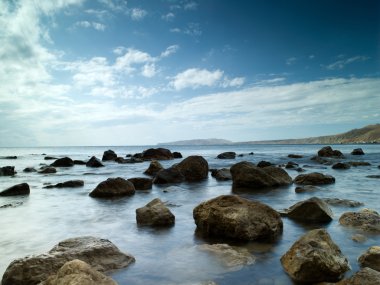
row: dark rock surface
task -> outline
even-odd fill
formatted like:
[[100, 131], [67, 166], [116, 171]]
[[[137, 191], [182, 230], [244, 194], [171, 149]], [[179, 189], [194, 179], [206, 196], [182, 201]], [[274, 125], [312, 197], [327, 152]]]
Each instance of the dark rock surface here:
[[40, 171], [38, 171], [38, 173], [43, 174], [53, 174], [57, 172], [56, 168], [52, 167], [42, 167]]
[[371, 166], [371, 163], [363, 161], [348, 161], [350, 162], [346, 162], [350, 165], [354, 167], [365, 166]]
[[179, 158], [183, 158], [182, 154], [179, 152], [173, 152], [172, 155], [173, 153], [173, 158], [178, 159]]
[[288, 157], [291, 158], [300, 159], [298, 158], [303, 158], [303, 155], [293, 154], [289, 154]]
[[221, 181], [232, 180], [232, 176], [230, 171], [231, 170], [227, 168], [224, 168], [220, 169], [212, 169], [211, 172], [212, 178], [213, 176], [216, 180]]
[[108, 198], [122, 196], [129, 196], [135, 194], [135, 188], [132, 182], [126, 180], [122, 178], [118, 177], [119, 178], [109, 178], [106, 180], [98, 184], [94, 190], [89, 194], [91, 197], [104, 198]]
[[8, 196], [25, 195], [29, 195], [30, 193], [30, 188], [28, 184], [26, 183], [22, 183], [10, 187], [0, 192], [0, 196]]
[[342, 158], [345, 156], [338, 150], [334, 150], [330, 147], [332, 146], [328, 146], [324, 147], [318, 151], [318, 156], [323, 157], [329, 157]]
[[333, 176], [315, 172], [311, 173], [298, 175], [294, 180], [294, 183], [301, 185], [319, 185], [330, 184], [335, 183], [335, 179]]
[[208, 163], [202, 156], [189, 156], [174, 166], [172, 167], [178, 169], [183, 176], [184, 176], [186, 181], [191, 182], [200, 181], [205, 179], [208, 178], [208, 174], [209, 170]]
[[266, 161], [261, 160], [263, 161], [260, 161], [257, 165], [257, 167], [263, 168], [264, 167], [272, 166], [274, 165], [270, 162]]
[[164, 169], [162, 165], [156, 160], [152, 160], [147, 170], [143, 173], [151, 176], [155, 176], [160, 170]]
[[68, 180], [70, 181], [61, 182], [63, 183], [58, 183], [54, 185], [48, 185], [42, 188], [70, 188], [83, 187], [84, 185], [84, 181], [82, 180]]
[[28, 167], [24, 169], [23, 172], [27, 173], [36, 172], [38, 171], [34, 168], [32, 167]]
[[380, 283], [380, 272], [377, 271], [370, 268], [366, 267], [355, 273], [354, 275], [347, 279], [345, 279], [335, 284], [340, 285], [379, 285]]
[[86, 162], [81, 160], [74, 160], [73, 163], [74, 161], [74, 165], [86, 165]]
[[127, 180], [131, 182], [132, 182], [135, 188], [135, 190], [148, 190], [152, 189], [153, 180], [151, 178], [141, 177], [137, 177], [128, 179]]
[[74, 166], [74, 162], [71, 158], [67, 157], [63, 157], [65, 158], [61, 158], [54, 161], [51, 165], [51, 166], [56, 167], [70, 167]]
[[96, 168], [99, 167], [103, 167], [104, 165], [100, 162], [99, 158], [98, 160], [95, 156], [92, 156], [88, 162], [86, 164], [87, 167], [92, 167]]
[[358, 259], [358, 261], [361, 267], [368, 267], [377, 271], [380, 273], [380, 246], [372, 246], [365, 251]]
[[327, 204], [335, 206], [339, 206], [354, 207], [363, 206], [364, 204], [364, 203], [352, 200], [347, 199], [331, 198], [323, 198], [322, 200], [326, 202]]
[[290, 218], [296, 220], [301, 221], [322, 222], [320, 223], [330, 222], [333, 218], [333, 214], [327, 203], [320, 199], [316, 197], [312, 197], [312, 198], [299, 202], [290, 207], [289, 209], [285, 210], [284, 215]]
[[160, 199], [156, 198], [143, 207], [136, 209], [136, 220], [139, 225], [164, 227], [162, 226], [170, 226], [174, 225], [175, 221], [175, 216], [171, 212]]
[[161, 184], [176, 183], [180, 183], [185, 181], [185, 178], [183, 174], [176, 168], [170, 167], [172, 168], [164, 169], [160, 170], [157, 174], [153, 180], [153, 183], [156, 184]]
[[218, 155], [217, 156], [218, 159], [235, 159], [236, 157], [236, 153], [234, 152], [224, 152]]
[[313, 192], [319, 190], [320, 190], [320, 188], [316, 186], [312, 185], [304, 185], [302, 186], [298, 186], [295, 188], [295, 192], [298, 193]]
[[169, 149], [163, 148], [151, 148], [144, 151], [141, 158], [144, 160], [170, 160], [174, 158], [173, 155]]
[[352, 168], [350, 167], [352, 166], [348, 163], [337, 162], [339, 163], [335, 163], [332, 167], [334, 169], [340, 169], [344, 170]]
[[0, 176], [12, 176], [16, 174], [17, 172], [15, 171], [15, 167], [13, 166], [6, 166], [4, 167], [0, 167]]
[[358, 148], [354, 149], [351, 153], [353, 155], [364, 155], [365, 154], [363, 150], [361, 149], [363, 148]]
[[367, 209], [364, 209], [358, 212], [347, 212], [341, 215], [339, 219], [339, 223], [344, 226], [356, 228], [363, 231], [368, 232], [380, 234], [380, 216], [376, 211], [372, 211]]
[[113, 161], [117, 158], [117, 154], [112, 150], [107, 150], [106, 152], [105, 150], [102, 157], [102, 161]]

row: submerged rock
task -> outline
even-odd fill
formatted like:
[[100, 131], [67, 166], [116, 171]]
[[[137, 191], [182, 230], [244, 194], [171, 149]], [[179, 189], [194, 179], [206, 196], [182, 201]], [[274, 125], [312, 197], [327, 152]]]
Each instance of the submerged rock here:
[[335, 284], [340, 285], [379, 285], [380, 283], [380, 272], [377, 271], [370, 268], [366, 267], [355, 273], [354, 275], [347, 279], [345, 279]]
[[294, 281], [299, 282], [308, 282], [312, 283], [323, 282], [335, 282], [341, 279], [346, 271], [350, 269], [348, 261], [339, 248], [332, 240], [330, 236], [325, 229], [316, 229], [306, 233], [298, 240], [291, 247], [281, 258], [281, 263], [285, 270]]
[[335, 163], [332, 167], [334, 169], [341, 169], [343, 170], [350, 169], [351, 165], [347, 163], [337, 162], [339, 163]]
[[104, 151], [102, 158], [102, 161], [112, 161], [116, 160], [117, 156], [117, 154], [112, 150], [106, 150], [108, 151]]
[[380, 272], [380, 246], [370, 246], [372, 247], [368, 248], [366, 252], [361, 255], [358, 259], [358, 261], [361, 267], [368, 267], [375, 270]]
[[32, 167], [28, 167], [24, 169], [23, 172], [27, 173], [36, 172], [38, 171], [34, 168]]
[[217, 154], [217, 159], [235, 159], [236, 157], [236, 153], [234, 152], [224, 152], [222, 153], [218, 155]]
[[162, 165], [156, 160], [152, 160], [149, 165], [148, 169], [145, 170], [144, 174], [150, 175], [151, 176], [155, 176], [160, 170], [164, 169]]
[[156, 184], [163, 184], [176, 183], [180, 183], [185, 181], [185, 178], [181, 172], [176, 168], [170, 167], [172, 168], [164, 169], [160, 170], [157, 174], [153, 180], [153, 183]]
[[331, 157], [342, 158], [345, 156], [338, 150], [334, 150], [330, 147], [332, 146], [328, 146], [324, 147], [318, 151], [318, 156], [321, 157]]
[[10, 187], [0, 192], [0, 196], [10, 196], [25, 195], [29, 195], [30, 193], [30, 188], [28, 184], [26, 183], [22, 183]]
[[193, 211], [193, 216], [198, 229], [204, 236], [213, 236], [221, 238], [228, 238], [240, 240], [254, 240], [273, 241], [282, 233], [283, 225], [280, 215], [273, 209], [267, 205], [256, 201], [252, 201], [233, 195], [223, 195], [204, 202], [195, 207]]
[[364, 204], [364, 203], [352, 200], [347, 199], [331, 198], [323, 198], [322, 200], [326, 202], [327, 204], [335, 206], [341, 206], [354, 207], [363, 206]]
[[43, 188], [71, 188], [80, 187], [84, 186], [84, 181], [82, 180], [70, 180], [65, 182], [54, 184], [56, 185], [48, 185]]
[[4, 167], [0, 167], [0, 176], [12, 176], [16, 174], [17, 172], [15, 171], [15, 167], [13, 166], [6, 166]]
[[152, 182], [153, 180], [149, 178], [141, 177], [134, 177], [136, 178], [131, 178], [127, 180], [131, 182], [132, 182], [135, 188], [135, 190], [147, 190], [152, 189]]
[[294, 183], [301, 185], [319, 185], [330, 184], [335, 183], [335, 179], [333, 176], [315, 172], [311, 173], [298, 175], [294, 180]]
[[74, 160], [73, 163], [74, 161], [74, 165], [86, 165], [86, 162], [81, 160]]
[[179, 152], [173, 152], [172, 155], [173, 153], [173, 158], [178, 159], [179, 158], [183, 158], [182, 154]]
[[104, 165], [100, 162], [99, 158], [98, 160], [95, 156], [92, 156], [88, 162], [86, 164], [87, 167], [92, 167], [96, 168], [99, 167], [103, 167]]
[[0, 206], [0, 209], [7, 208], [13, 208], [23, 205], [23, 202], [12, 202], [14, 203], [5, 204]]
[[303, 155], [293, 154], [289, 154], [288, 157], [291, 158], [300, 159], [298, 158], [303, 158]]
[[320, 188], [316, 186], [312, 185], [305, 185], [303, 186], [298, 186], [295, 188], [295, 192], [298, 193], [313, 192], [319, 190], [320, 190]]
[[365, 166], [371, 166], [371, 163], [363, 161], [349, 161], [348, 164], [354, 167]]
[[142, 157], [140, 157], [144, 160], [170, 160], [174, 158], [173, 155], [169, 149], [163, 148], [159, 148], [153, 149], [155, 148], [151, 148], [144, 151], [143, 150]]
[[98, 184], [94, 190], [89, 194], [90, 197], [105, 198], [115, 197], [122, 196], [129, 196], [135, 194], [135, 188], [132, 182], [126, 180], [122, 178], [118, 177], [119, 178], [109, 178], [105, 181], [102, 182]]
[[254, 189], [268, 187], [273, 187], [287, 185], [291, 184], [292, 180], [285, 170], [278, 167], [270, 166], [265, 167], [261, 168], [256, 166], [252, 163], [244, 161], [233, 165], [230, 170], [232, 175], [233, 183], [233, 188], [250, 188]]
[[368, 175], [365, 177], [369, 178], [380, 179], [380, 175]]
[[62, 158], [58, 159], [51, 164], [51, 166], [56, 167], [70, 167], [74, 166], [74, 162], [71, 158], [67, 157]]
[[207, 178], [208, 178], [208, 174], [209, 170], [208, 162], [201, 156], [189, 156], [174, 166], [172, 167], [180, 171], [180, 173], [184, 176], [186, 181], [190, 182], [194, 182], [203, 180]]
[[216, 180], [221, 181], [232, 180], [232, 176], [230, 171], [231, 170], [227, 168], [223, 168], [221, 169], [215, 169], [211, 170], [211, 174]]
[[358, 148], [354, 149], [351, 153], [353, 155], [364, 155], [365, 154], [363, 150], [361, 149], [363, 148]]
[[257, 167], [263, 168], [264, 167], [272, 166], [274, 165], [270, 162], [266, 161], [261, 160], [263, 161], [260, 161], [257, 165]]
[[344, 226], [353, 227], [361, 230], [364, 231], [375, 233], [380, 233], [380, 216], [376, 211], [372, 211], [367, 209], [364, 209], [359, 212], [347, 212], [341, 215], [340, 220], [339, 218], [339, 223]]
[[44, 167], [39, 171], [38, 172], [38, 173], [43, 174], [52, 174], [57, 172], [56, 168], [52, 167]]
[[152, 226], [170, 226], [174, 225], [175, 221], [175, 216], [171, 212], [160, 199], [156, 198], [143, 207], [136, 209], [136, 220], [139, 225]]
[[21, 258], [13, 261], [6, 270], [3, 276], [1, 285], [15, 285], [38, 284], [46, 280], [50, 276], [54, 274], [67, 262], [76, 259], [86, 262], [93, 268], [101, 272], [107, 272], [127, 267], [130, 264], [135, 261], [134, 257], [128, 254], [121, 252], [113, 243], [106, 239], [102, 239], [88, 236], [67, 239], [59, 243], [51, 249], [48, 253]]

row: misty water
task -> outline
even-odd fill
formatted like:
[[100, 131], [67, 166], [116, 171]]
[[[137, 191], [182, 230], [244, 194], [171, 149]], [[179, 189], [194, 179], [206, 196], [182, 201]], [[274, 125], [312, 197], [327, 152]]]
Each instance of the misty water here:
[[[345, 275], [350, 275], [358, 269], [357, 259], [368, 247], [380, 244], [380, 236], [366, 234], [367, 240], [361, 243], [354, 242], [351, 238], [357, 231], [339, 225], [338, 220], [342, 213], [367, 208], [379, 211], [379, 179], [370, 179], [366, 175], [380, 175], [380, 145], [362, 145], [365, 156], [353, 156], [349, 153], [358, 146], [348, 145], [332, 146], [344, 153], [347, 161], [368, 161], [372, 166], [353, 167], [348, 170], [335, 170], [310, 160], [322, 146], [316, 145], [237, 145], [233, 146], [169, 146], [169, 150], [181, 152], [184, 157], [191, 155], [202, 155], [208, 162], [210, 168], [223, 168], [243, 160], [257, 163], [263, 159], [279, 165], [293, 160], [302, 166], [307, 165], [313, 168], [304, 167], [306, 173], [316, 171], [333, 175], [337, 179], [335, 184], [324, 186], [318, 192], [295, 194], [295, 185], [273, 189], [233, 193], [230, 181], [216, 181], [210, 174], [207, 181], [160, 186], [154, 185], [152, 190], [137, 191], [134, 196], [111, 200], [91, 198], [88, 194], [101, 182], [111, 177], [144, 177], [143, 172], [149, 167], [149, 162], [130, 164], [118, 164], [114, 162], [105, 162], [105, 167], [97, 169], [79, 165], [69, 168], [58, 168], [56, 174], [23, 173], [25, 167], [39, 168], [41, 163], [53, 163], [44, 159], [44, 154], [56, 157], [65, 157], [87, 161], [93, 154], [101, 159], [103, 152], [111, 148], [120, 156], [141, 152], [150, 146], [130, 147], [69, 147], [35, 148], [0, 148], [0, 157], [17, 155], [17, 160], [0, 159], [0, 166], [14, 166], [18, 174], [12, 177], [0, 176], [0, 191], [16, 184], [26, 182], [31, 186], [31, 195], [24, 197], [0, 197], [0, 206], [12, 203], [20, 205], [14, 207], [0, 208], [0, 277], [12, 260], [32, 254], [45, 253], [61, 240], [73, 237], [90, 235], [108, 239], [125, 252], [132, 254], [136, 259], [135, 264], [110, 274], [119, 284], [200, 284], [207, 281], [213, 281], [220, 284], [294, 284], [282, 269], [280, 258], [302, 234], [311, 229], [325, 227], [349, 260], [352, 270]], [[331, 206], [335, 219], [327, 225], [298, 223], [283, 217], [284, 227], [283, 235], [274, 243], [252, 242], [239, 243], [226, 241], [230, 244], [247, 248], [256, 258], [255, 263], [241, 268], [227, 268], [214, 256], [198, 249], [198, 244], [227, 242], [222, 240], [204, 238], [195, 233], [196, 227], [192, 216], [193, 208], [201, 202], [223, 194], [237, 194], [243, 197], [265, 203], [279, 211], [309, 197], [350, 199], [363, 202], [364, 206], [354, 208]], [[159, 229], [136, 226], [135, 209], [145, 205], [156, 197], [167, 203], [176, 218], [175, 226], [167, 229]], [[54, 184], [75, 179], [85, 180], [84, 188], [43, 189], [46, 183]], [[225, 151], [234, 151], [245, 156], [230, 160], [215, 159], [217, 155]], [[305, 155], [300, 159], [291, 159], [286, 156], [291, 153]], [[163, 166], [167, 167], [181, 160], [161, 161]], [[300, 173], [293, 170], [287, 170], [292, 179]]]

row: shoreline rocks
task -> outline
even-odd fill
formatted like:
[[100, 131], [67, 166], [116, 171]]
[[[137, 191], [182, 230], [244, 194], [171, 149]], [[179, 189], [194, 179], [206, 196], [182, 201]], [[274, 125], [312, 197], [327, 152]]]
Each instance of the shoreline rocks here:
[[351, 155], [364, 155], [365, 154], [363, 150], [361, 149], [363, 148], [358, 148], [354, 149], [351, 153]]
[[30, 193], [30, 188], [28, 184], [26, 183], [22, 183], [10, 187], [0, 192], [0, 196], [10, 196], [25, 195], [29, 195]]
[[366, 252], [361, 255], [358, 259], [358, 261], [361, 267], [368, 267], [379, 272], [380, 274], [380, 246], [372, 246], [366, 250]]
[[137, 177], [128, 179], [127, 180], [131, 182], [132, 182], [135, 188], [135, 190], [148, 190], [152, 189], [153, 180], [149, 178], [141, 177]]
[[119, 177], [115, 178], [109, 178], [106, 180], [99, 183], [96, 187], [89, 195], [90, 197], [97, 198], [108, 198], [124, 196], [130, 196], [135, 194], [135, 188], [132, 182], [131, 182]]
[[312, 198], [299, 202], [295, 204], [288, 209], [284, 211], [283, 215], [291, 219], [302, 221], [308, 221], [325, 223], [333, 220], [333, 214], [331, 210], [328, 206], [326, 202], [316, 197], [312, 197]]
[[136, 218], [137, 224], [145, 226], [160, 227], [170, 226], [174, 225], [175, 221], [175, 216], [171, 212], [160, 199], [156, 198], [143, 207], [136, 209]]
[[344, 155], [338, 150], [334, 150], [330, 147], [332, 146], [326, 146], [319, 150], [317, 154], [318, 154], [319, 157], [327, 157], [340, 158], [344, 158]]
[[70, 188], [83, 187], [84, 185], [84, 181], [82, 180], [71, 180], [67, 181], [64, 182], [60, 183], [59, 183], [52, 185], [48, 185], [42, 188], [48, 188], [46, 189], [53, 188]]
[[231, 170], [227, 168], [223, 168], [221, 169], [212, 169], [211, 172], [211, 176], [215, 178], [215, 179], [219, 181], [223, 181], [232, 180], [232, 176], [230, 171]]
[[339, 219], [339, 223], [343, 226], [352, 227], [367, 232], [376, 233], [380, 234], [380, 216], [376, 211], [372, 211], [367, 209], [364, 209], [359, 212], [347, 212], [341, 215]]
[[334, 177], [330, 175], [326, 175], [318, 172], [315, 172], [311, 173], [298, 175], [294, 180], [294, 183], [300, 185], [318, 185], [331, 184], [335, 183], [335, 179]]

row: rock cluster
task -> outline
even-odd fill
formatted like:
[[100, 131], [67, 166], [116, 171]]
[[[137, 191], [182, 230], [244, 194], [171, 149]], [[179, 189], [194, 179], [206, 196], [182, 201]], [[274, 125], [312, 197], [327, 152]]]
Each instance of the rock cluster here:
[[328, 146], [324, 147], [318, 151], [318, 156], [321, 157], [329, 157], [342, 158], [345, 156], [338, 150], [334, 150], [330, 147], [332, 146]]

